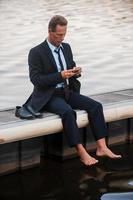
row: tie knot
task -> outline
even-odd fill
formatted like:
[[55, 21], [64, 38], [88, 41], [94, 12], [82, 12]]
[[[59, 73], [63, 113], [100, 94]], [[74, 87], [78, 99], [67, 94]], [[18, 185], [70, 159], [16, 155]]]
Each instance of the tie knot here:
[[54, 53], [55, 51], [58, 55], [60, 53], [60, 49], [62, 48], [59, 47], [57, 48], [55, 48]]

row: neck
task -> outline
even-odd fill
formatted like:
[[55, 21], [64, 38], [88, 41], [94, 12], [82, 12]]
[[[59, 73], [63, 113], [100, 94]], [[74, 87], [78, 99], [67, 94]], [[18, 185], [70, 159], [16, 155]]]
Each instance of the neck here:
[[56, 45], [53, 41], [51, 41], [49, 37], [47, 38], [49, 43], [50, 43], [54, 46], [56, 47], [60, 47], [61, 43], [60, 45]]

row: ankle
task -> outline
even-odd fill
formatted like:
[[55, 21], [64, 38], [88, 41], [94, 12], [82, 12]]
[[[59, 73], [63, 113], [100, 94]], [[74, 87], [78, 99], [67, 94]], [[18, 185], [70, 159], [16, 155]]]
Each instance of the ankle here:
[[86, 152], [86, 151], [82, 144], [77, 144], [75, 147], [77, 151], [78, 154], [80, 154], [84, 152]]
[[101, 147], [97, 147], [97, 152], [100, 152], [105, 151], [109, 148], [106, 146], [99, 146]]
[[102, 150], [103, 149], [107, 149], [107, 147], [106, 143], [105, 138], [103, 138], [98, 140], [97, 141], [97, 149]]

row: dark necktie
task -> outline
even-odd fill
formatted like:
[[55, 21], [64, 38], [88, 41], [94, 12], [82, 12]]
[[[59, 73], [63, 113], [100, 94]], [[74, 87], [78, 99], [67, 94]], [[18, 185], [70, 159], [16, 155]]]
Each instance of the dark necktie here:
[[[66, 100], [68, 100], [70, 95], [69, 87], [65, 78], [63, 82], [64, 83], [64, 87], [65, 95]], [[58, 60], [60, 64], [61, 68], [61, 71], [65, 70], [64, 69], [64, 67], [61, 59], [60, 52], [61, 47], [58, 47], [60, 48], [53, 50], [57, 53], [58, 57]]]

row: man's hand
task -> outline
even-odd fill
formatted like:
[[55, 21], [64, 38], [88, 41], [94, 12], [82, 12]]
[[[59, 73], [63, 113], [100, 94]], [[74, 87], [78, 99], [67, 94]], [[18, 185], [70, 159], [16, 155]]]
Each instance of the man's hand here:
[[73, 69], [68, 69], [70, 70], [65, 70], [61, 71], [61, 74], [64, 79], [66, 79], [70, 78], [76, 74], [73, 72]]
[[81, 68], [79, 67], [75, 67], [72, 69], [61, 71], [62, 78], [63, 77], [65, 79], [71, 78], [73, 76], [81, 74]]
[[82, 71], [81, 67], [75, 67], [72, 69], [75, 74], [76, 75], [80, 75]]

